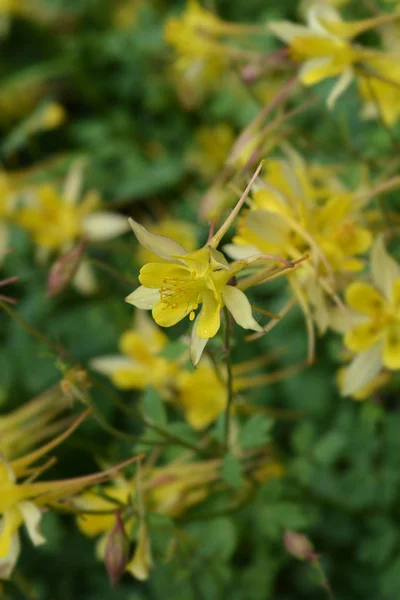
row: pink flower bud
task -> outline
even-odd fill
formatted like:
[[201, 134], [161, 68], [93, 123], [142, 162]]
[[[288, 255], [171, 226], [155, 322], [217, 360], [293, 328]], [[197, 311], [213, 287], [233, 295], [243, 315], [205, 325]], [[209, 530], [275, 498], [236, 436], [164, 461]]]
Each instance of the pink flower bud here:
[[71, 280], [75, 274], [78, 268], [86, 247], [86, 241], [82, 241], [67, 252], [58, 258], [51, 268], [47, 282], [47, 297], [53, 297], [64, 291], [68, 286]]
[[314, 552], [314, 547], [310, 541], [305, 535], [295, 532], [287, 530], [284, 534], [284, 545], [286, 549], [291, 555], [300, 560], [305, 560], [310, 561], [315, 559], [319, 556]]
[[117, 510], [115, 516], [116, 518], [114, 526], [108, 535], [105, 553], [105, 566], [111, 582], [112, 587], [115, 587], [118, 583], [124, 572], [129, 558], [129, 541], [125, 532], [121, 516], [120, 510]]

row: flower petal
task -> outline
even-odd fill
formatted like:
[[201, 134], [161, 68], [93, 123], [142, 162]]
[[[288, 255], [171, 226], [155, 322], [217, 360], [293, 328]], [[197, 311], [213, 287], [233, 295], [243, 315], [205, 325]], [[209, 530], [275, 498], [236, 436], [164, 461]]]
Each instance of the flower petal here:
[[274, 245], [282, 245], [288, 242], [289, 228], [283, 217], [278, 214], [271, 211], [263, 210], [252, 210], [245, 216], [245, 222], [249, 229], [257, 235]]
[[327, 105], [330, 110], [333, 109], [335, 104], [338, 99], [345, 91], [348, 88], [352, 81], [354, 76], [352, 69], [348, 68], [343, 71], [343, 72], [333, 87], [327, 99]]
[[305, 85], [313, 85], [327, 78], [333, 77], [341, 74], [344, 67], [342, 63], [335, 62], [329, 57], [320, 57], [308, 60], [302, 65], [299, 71], [299, 80]]
[[18, 504], [18, 507], [23, 517], [25, 525], [27, 529], [29, 537], [35, 546], [39, 546], [47, 541], [45, 539], [39, 530], [39, 525], [42, 515], [41, 510], [32, 502], [23, 501]]
[[160, 300], [160, 295], [158, 289], [149, 289], [144, 286], [140, 286], [133, 292], [128, 296], [125, 299], [126, 302], [133, 305], [138, 308], [143, 310], [147, 310], [152, 309], [155, 303]]
[[287, 43], [290, 43], [292, 39], [297, 37], [308, 36], [310, 35], [310, 31], [307, 27], [295, 24], [289, 21], [272, 21], [268, 23], [268, 30], [279, 39]]
[[225, 304], [229, 311], [232, 315], [237, 324], [245, 329], [251, 329], [255, 331], [263, 331], [262, 327], [257, 322], [254, 318], [252, 313], [252, 309], [249, 301], [244, 293], [236, 287], [227, 285], [223, 288], [222, 295]]
[[373, 317], [383, 310], [384, 304], [384, 300], [380, 293], [375, 290], [372, 286], [362, 282], [353, 282], [346, 290], [345, 295], [346, 303], [353, 309], [363, 314]]
[[257, 254], [261, 252], [256, 246], [236, 244], [226, 244], [223, 248], [224, 252], [231, 258], [237, 260], [244, 259]]
[[0, 558], [0, 580], [9, 579], [14, 569], [17, 562], [20, 551], [20, 544], [19, 535], [16, 531], [12, 536], [10, 541], [9, 548], [7, 555]]
[[191, 272], [187, 267], [172, 263], [148, 263], [141, 268], [139, 276], [139, 280], [141, 284], [148, 288], [154, 288], [159, 289], [165, 286], [166, 280], [170, 280], [172, 288], [175, 284], [178, 288], [177, 280], [189, 280], [193, 279]]
[[87, 216], [83, 222], [83, 232], [90, 240], [97, 241], [109, 240], [119, 236], [129, 230], [129, 222], [125, 216], [109, 212], [97, 212]]
[[131, 360], [126, 357], [119, 355], [109, 355], [95, 358], [90, 361], [90, 367], [94, 370], [100, 373], [108, 376], [112, 375], [116, 371], [121, 369], [125, 369], [132, 368], [133, 364]]
[[383, 364], [389, 369], [395, 370], [400, 369], [400, 323], [392, 323], [386, 330], [384, 341], [383, 358]]
[[341, 386], [341, 392], [344, 396], [351, 395], [363, 388], [373, 380], [378, 374], [382, 366], [382, 360], [381, 356], [382, 352], [381, 344], [377, 344], [363, 352], [358, 354], [346, 369]]
[[200, 360], [205, 347], [208, 342], [209, 338], [200, 338], [196, 333], [199, 316], [195, 320], [192, 330], [190, 342], [190, 360], [193, 366], [196, 366]]
[[94, 294], [98, 290], [98, 286], [95, 274], [91, 264], [87, 259], [82, 259], [80, 263], [76, 272], [72, 280], [73, 286], [81, 293], [85, 295], [90, 295]]
[[141, 225], [132, 219], [130, 217], [129, 223], [138, 241], [143, 247], [164, 259], [169, 260], [175, 255], [185, 255], [187, 252], [180, 244], [170, 238], [162, 235], [150, 233]]
[[369, 319], [368, 321], [355, 326], [344, 335], [344, 342], [347, 347], [355, 353], [362, 352], [376, 343], [382, 335], [384, 330], [378, 325]]
[[382, 235], [379, 235], [375, 240], [371, 252], [371, 271], [374, 282], [387, 299], [390, 299], [392, 291], [393, 285], [396, 279], [400, 279], [400, 267], [396, 261], [388, 254], [385, 248]]
[[201, 301], [202, 299], [202, 309], [199, 315], [196, 330], [197, 335], [201, 338], [210, 338], [215, 336], [219, 329], [220, 325], [220, 316], [221, 304], [220, 300], [212, 290], [207, 289], [202, 292]]
[[162, 300], [160, 300], [154, 304], [152, 311], [153, 318], [158, 325], [162, 327], [170, 327], [176, 324], [188, 315], [192, 309], [192, 305], [185, 302], [168, 303]]

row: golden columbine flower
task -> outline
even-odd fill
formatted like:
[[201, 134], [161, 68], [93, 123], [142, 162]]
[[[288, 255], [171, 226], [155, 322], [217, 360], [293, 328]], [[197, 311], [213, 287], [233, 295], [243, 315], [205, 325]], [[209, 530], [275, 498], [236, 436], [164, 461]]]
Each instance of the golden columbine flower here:
[[341, 388], [344, 395], [352, 395], [372, 382], [384, 366], [390, 370], [400, 370], [400, 266], [387, 252], [384, 246], [382, 237], [380, 235], [374, 242], [371, 253], [371, 273], [373, 285], [362, 282], [354, 282], [347, 288], [345, 296], [346, 302], [353, 312], [350, 319], [350, 326], [347, 330], [344, 337], [344, 343], [356, 356], [346, 369]]
[[[126, 219], [117, 214], [99, 211], [99, 199], [96, 192], [89, 191], [79, 203], [79, 193], [70, 178], [61, 194], [52, 184], [44, 184], [37, 187], [33, 192], [33, 196], [27, 199], [25, 206], [21, 208], [16, 218], [17, 222], [31, 234], [36, 244], [41, 248], [47, 251], [54, 251], [65, 250], [66, 246], [82, 236], [94, 241], [110, 239], [126, 231]], [[77, 173], [71, 172], [73, 178], [81, 176]]]
[[333, 176], [329, 169], [325, 170], [306, 164], [297, 153], [291, 149], [287, 160], [272, 160], [268, 162], [264, 176], [253, 192], [249, 210], [238, 219], [237, 232], [232, 244], [225, 246], [226, 253], [233, 258], [239, 259], [260, 252], [278, 254], [289, 260], [296, 260], [306, 252], [311, 257], [302, 270], [290, 277], [292, 290], [304, 310], [304, 301], [314, 307], [314, 317], [320, 331], [324, 333], [329, 323], [328, 305], [325, 296], [333, 291], [333, 277], [362, 269], [364, 264], [361, 258], [372, 242], [372, 235], [362, 222], [362, 203], [353, 192], [349, 192]]
[[[242, 291], [230, 284], [233, 277], [250, 264], [250, 260], [237, 261], [229, 265], [221, 253], [214, 248], [215, 239], [220, 239], [220, 232], [203, 248], [189, 253], [173, 239], [148, 232], [142, 225], [130, 219], [131, 226], [140, 244], [167, 261], [163, 263], [147, 263], [140, 271], [139, 280], [142, 285], [126, 298], [126, 301], [140, 309], [152, 309], [152, 315], [157, 324], [163, 327], [173, 326], [187, 316], [191, 321], [195, 320], [192, 337], [191, 352], [193, 362], [197, 363], [208, 340], [216, 335], [220, 327], [220, 312], [225, 305], [237, 323], [243, 328], [260, 331], [261, 327], [254, 319], [249, 301]], [[196, 312], [201, 304], [201, 309], [196, 318]]]
[[64, 429], [70, 418], [64, 414], [66, 409], [70, 404], [68, 400], [60, 396], [60, 389], [58, 385], [52, 387], [24, 405], [6, 414], [0, 414], [0, 455], [7, 460], [13, 459], [32, 448], [38, 443], [53, 436]]
[[177, 55], [173, 68], [177, 78], [177, 83], [181, 90], [183, 99], [189, 104], [195, 103], [210, 86], [215, 86], [223, 74], [226, 67], [226, 55], [217, 43], [223, 22], [211, 12], [203, 8], [197, 0], [189, 0], [186, 8], [180, 17], [172, 17], [168, 19], [165, 26], [164, 37], [166, 42], [173, 47]]
[[337, 11], [331, 6], [320, 4], [312, 7], [308, 13], [307, 26], [298, 25], [287, 21], [269, 23], [269, 29], [279, 38], [288, 44], [291, 56], [297, 62], [302, 63], [299, 73], [300, 80], [305, 85], [309, 86], [331, 77], [339, 77], [328, 98], [328, 106], [332, 107], [337, 99], [347, 88], [357, 73], [357, 65], [362, 64], [368, 67], [371, 60], [371, 67], [376, 59], [383, 61], [391, 57], [383, 52], [354, 44], [351, 40], [365, 31], [379, 25], [396, 19], [398, 15], [383, 15], [378, 17], [351, 22], [344, 22]]
[[227, 388], [226, 383], [223, 378], [218, 376], [214, 367], [208, 360], [202, 359], [198, 366], [194, 371], [182, 370], [179, 372], [176, 380], [177, 389], [176, 400], [177, 404], [183, 411], [185, 419], [194, 430], [203, 430], [216, 420], [220, 414], [222, 414], [226, 408], [227, 400]]
[[152, 468], [143, 467], [140, 495], [143, 505], [141, 509], [137, 496], [139, 491], [136, 479], [126, 480], [121, 477], [115, 480], [114, 484], [104, 486], [104, 494], [88, 490], [73, 500], [74, 505], [80, 512], [77, 522], [79, 529], [88, 537], [98, 537], [97, 554], [100, 559], [104, 558], [107, 542], [115, 522], [115, 513], [117, 509], [120, 511], [126, 536], [130, 538], [131, 531], [136, 525], [137, 529], [136, 537], [137, 543], [131, 559], [124, 569], [137, 579], [144, 580], [148, 577], [152, 564], [148, 530], [143, 513], [146, 508], [155, 513], [175, 517], [207, 498], [209, 485], [219, 478], [220, 460], [214, 460], [197, 462], [171, 463], [165, 466]]
[[126, 331], [120, 338], [120, 348], [121, 354], [105, 356], [92, 359], [91, 366], [94, 370], [110, 377], [115, 386], [122, 389], [131, 389], [144, 390], [150, 384], [166, 398], [170, 396], [172, 387], [178, 368], [177, 362], [168, 360], [160, 355], [168, 342], [168, 338], [154, 323], [145, 313], [138, 311], [136, 315], [134, 327]]
[[[136, 457], [111, 469], [92, 475], [67, 480], [39, 482], [32, 479], [39, 476], [44, 470], [42, 465], [35, 467], [35, 463], [49, 451], [66, 439], [76, 428], [89, 413], [86, 412], [68, 429], [50, 442], [26, 455], [8, 462], [4, 459], [0, 459], [0, 580], [9, 578], [16, 564], [20, 551], [19, 529], [24, 524], [29, 536], [34, 545], [44, 544], [45, 540], [39, 529], [43, 509], [56, 505], [64, 500], [81, 492], [86, 487], [105, 480], [111, 475], [115, 475], [116, 470], [138, 459]], [[53, 461], [48, 461], [47, 468], [51, 465]]]
[[195, 145], [189, 156], [189, 164], [206, 180], [210, 180], [218, 173], [223, 166], [227, 158], [235, 140], [235, 135], [232, 127], [227, 123], [219, 123], [212, 126], [203, 126], [197, 129], [195, 133]]

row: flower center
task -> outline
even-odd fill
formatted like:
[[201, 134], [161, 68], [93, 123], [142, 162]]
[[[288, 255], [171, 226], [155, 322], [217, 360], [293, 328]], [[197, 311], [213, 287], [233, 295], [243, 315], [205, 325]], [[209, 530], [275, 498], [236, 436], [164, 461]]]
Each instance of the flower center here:
[[205, 284], [204, 278], [196, 278], [197, 272], [193, 270], [190, 273], [190, 278], [181, 278], [177, 277], [163, 278], [161, 287], [159, 291], [161, 302], [167, 307], [174, 309], [184, 304], [189, 315], [190, 320], [194, 321], [195, 313], [201, 300], [201, 292]]

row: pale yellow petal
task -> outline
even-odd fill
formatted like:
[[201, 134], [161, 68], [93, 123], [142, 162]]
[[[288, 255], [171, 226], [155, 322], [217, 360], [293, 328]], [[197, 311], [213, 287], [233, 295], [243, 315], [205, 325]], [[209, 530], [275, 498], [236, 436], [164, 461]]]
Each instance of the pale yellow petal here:
[[148, 250], [165, 259], [170, 260], [173, 255], [186, 255], [186, 250], [174, 240], [165, 236], [157, 234], [154, 234], [148, 231], [141, 225], [132, 219], [129, 219], [130, 225], [137, 239], [142, 246]]
[[133, 292], [128, 296], [125, 299], [126, 302], [133, 305], [139, 309], [148, 310], [152, 309], [155, 303], [160, 300], [160, 294], [158, 289], [149, 289], [144, 286], [140, 286]]
[[103, 241], [113, 239], [126, 232], [129, 231], [129, 224], [128, 220], [125, 216], [109, 212], [97, 212], [87, 216], [83, 222], [83, 231], [89, 240], [94, 241]]
[[200, 338], [197, 334], [197, 328], [199, 316], [197, 316], [195, 321], [193, 325], [190, 342], [190, 359], [193, 366], [196, 366], [199, 362], [205, 347], [208, 342], [208, 338]]
[[352, 362], [346, 369], [341, 384], [341, 393], [346, 396], [351, 395], [368, 385], [378, 374], [382, 367], [382, 349], [380, 344], [377, 344], [366, 351], [357, 355]]
[[31, 540], [34, 545], [37, 546], [41, 545], [46, 542], [45, 538], [41, 533], [39, 529], [39, 525], [41, 520], [42, 514], [41, 510], [32, 502], [24, 501], [18, 504], [18, 508], [22, 515], [26, 529]]
[[351, 83], [354, 77], [352, 69], [348, 68], [343, 71], [343, 72], [333, 87], [328, 97], [327, 101], [327, 105], [329, 109], [333, 109], [336, 102], [343, 93], [344, 93]]
[[388, 253], [385, 248], [382, 235], [378, 235], [374, 242], [371, 251], [371, 270], [373, 279], [375, 284], [388, 300], [390, 299], [394, 282], [398, 279], [400, 279], [400, 266]]
[[222, 296], [226, 306], [236, 322], [239, 326], [245, 329], [250, 329], [256, 331], [262, 331], [262, 328], [253, 316], [251, 306], [249, 301], [244, 293], [236, 287], [227, 285], [223, 289]]
[[110, 376], [116, 371], [122, 369], [130, 368], [132, 365], [132, 361], [128, 358], [124, 356], [118, 355], [109, 355], [92, 359], [89, 364], [90, 368], [104, 375]]

